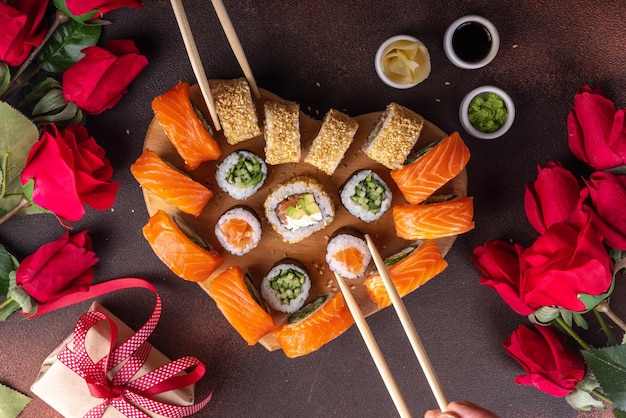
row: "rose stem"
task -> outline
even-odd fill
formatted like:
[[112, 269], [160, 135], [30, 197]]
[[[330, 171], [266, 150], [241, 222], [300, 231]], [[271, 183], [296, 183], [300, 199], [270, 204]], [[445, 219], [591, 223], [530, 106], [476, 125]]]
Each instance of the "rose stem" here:
[[31, 206], [31, 204], [29, 200], [23, 195], [22, 196], [18, 204], [12, 209], [1, 217], [0, 218], [0, 224], [2, 224], [9, 219], [20, 210], [27, 207]]
[[610, 319], [620, 328], [626, 333], [626, 324], [616, 315], [614, 313], [610, 308], [608, 302], [605, 300], [598, 304], [594, 309], [602, 313], [603, 313]]
[[591, 395], [599, 399], [604, 402], [612, 405], [613, 403], [613, 401], [603, 394], [595, 389], [594, 389], [589, 392], [590, 394]]
[[9, 297], [1, 303], [0, 304], [0, 311], [1, 311], [6, 307], [10, 305], [13, 301], [13, 299]]
[[555, 320], [556, 323], [575, 340], [576, 340], [581, 347], [586, 350], [591, 348], [591, 346], [584, 341], [569, 325], [565, 323], [565, 322], [561, 316], [558, 316]]
[[[34, 49], [24, 63], [20, 67], [16, 73], [12, 76], [9, 82], [8, 87], [0, 97], [1, 98], [9, 97], [15, 93], [16, 89], [20, 87], [20, 83], [16, 84], [17, 80], [34, 60], [37, 55], [49, 40], [60, 25], [68, 21], [69, 17], [64, 13], [59, 10], [57, 10], [54, 21], [48, 30], [40, 45]], [[30, 80], [34, 74], [31, 74], [24, 82]], [[36, 72], [39, 72], [37, 68]]]
[[610, 345], [615, 345], [617, 344], [617, 340], [616, 340], [614, 335], [610, 328], [608, 326], [604, 318], [597, 309], [593, 309], [593, 312], [602, 330], [606, 336], [607, 338], [607, 343]]

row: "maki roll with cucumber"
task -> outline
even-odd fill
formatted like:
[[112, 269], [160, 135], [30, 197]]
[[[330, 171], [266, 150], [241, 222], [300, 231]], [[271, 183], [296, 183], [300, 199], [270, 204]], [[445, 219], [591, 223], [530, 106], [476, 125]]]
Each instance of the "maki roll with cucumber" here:
[[297, 176], [277, 186], [268, 196], [264, 204], [265, 212], [268, 221], [285, 242], [292, 243], [298, 242], [325, 227], [333, 221], [335, 215], [334, 204], [318, 180], [308, 176]]
[[264, 278], [261, 285], [261, 294], [270, 307], [278, 311], [288, 313], [293, 313], [302, 307], [308, 296], [311, 285], [309, 274], [298, 261], [289, 259], [283, 259], [272, 267], [272, 268]]
[[390, 208], [392, 200], [392, 194], [389, 188], [383, 179], [372, 170], [361, 170], [352, 175], [343, 186], [340, 192], [340, 199], [345, 208], [355, 217], [365, 222], [372, 222], [378, 219]]
[[218, 186], [236, 200], [245, 200], [258, 191], [262, 186], [267, 176], [267, 167], [264, 161], [252, 152], [242, 150], [231, 153], [218, 165], [216, 172], [216, 179]]
[[302, 308], [288, 317], [287, 321], [274, 330], [273, 334], [287, 357], [293, 358], [309, 354], [340, 335], [350, 328], [354, 321], [341, 293], [327, 293], [319, 296]]
[[372, 257], [366, 241], [361, 233], [351, 228], [342, 228], [335, 233], [328, 242], [326, 253], [326, 260], [331, 270], [342, 277], [349, 279], [356, 279], [362, 276], [366, 271], [372, 259]]

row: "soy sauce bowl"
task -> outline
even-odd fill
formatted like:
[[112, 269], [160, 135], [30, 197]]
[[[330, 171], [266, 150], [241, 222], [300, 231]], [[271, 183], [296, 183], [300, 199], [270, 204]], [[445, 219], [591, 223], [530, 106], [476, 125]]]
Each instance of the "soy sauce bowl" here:
[[[487, 85], [479, 87], [469, 92], [463, 99], [459, 108], [459, 118], [464, 129], [471, 135], [480, 139], [495, 139], [500, 137], [506, 133], [512, 126], [515, 118], [515, 107], [512, 98], [503, 90], [494, 86]], [[483, 96], [489, 93], [496, 93], [503, 101], [507, 111], [507, 119], [495, 132], [482, 132], [472, 125], [469, 119], [469, 112], [470, 102], [477, 96]]]
[[500, 39], [498, 31], [494, 24], [484, 17], [477, 15], [468, 15], [458, 19], [451, 24], [447, 29], [444, 36], [444, 51], [449, 60], [455, 65], [460, 68], [467, 69], [476, 69], [481, 68], [492, 62], [498, 52], [500, 44]]

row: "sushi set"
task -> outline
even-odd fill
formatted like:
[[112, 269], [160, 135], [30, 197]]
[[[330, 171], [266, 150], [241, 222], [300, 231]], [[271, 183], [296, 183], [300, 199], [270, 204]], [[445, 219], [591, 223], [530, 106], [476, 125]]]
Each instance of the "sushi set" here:
[[253, 98], [245, 78], [230, 80], [209, 80], [223, 130], [213, 132], [203, 116], [209, 114], [198, 87], [181, 82], [152, 102], [155, 118], [147, 130], [143, 152], [130, 168], [142, 189], [150, 218], [142, 231], [158, 257], [179, 277], [198, 283], [249, 345], [259, 343], [269, 350], [282, 349], [289, 358], [311, 353], [349, 328], [354, 322], [338, 288], [334, 273], [346, 278], [363, 314], [370, 315], [391, 304], [363, 239], [365, 233], [374, 240], [402, 297], [447, 268], [443, 258], [459, 234], [473, 229], [473, 199], [467, 196], [466, 166], [470, 154], [457, 132], [449, 135], [414, 112], [392, 102], [383, 111], [352, 117], [332, 108], [321, 121], [305, 115], [296, 104], [260, 88], [260, 98]]

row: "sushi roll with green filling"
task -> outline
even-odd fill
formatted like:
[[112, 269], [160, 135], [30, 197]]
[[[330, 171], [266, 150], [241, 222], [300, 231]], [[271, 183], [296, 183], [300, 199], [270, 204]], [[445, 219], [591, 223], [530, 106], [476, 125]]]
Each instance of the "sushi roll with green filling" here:
[[258, 191], [264, 183], [267, 176], [267, 167], [264, 161], [252, 152], [240, 150], [232, 153], [225, 158], [218, 166], [216, 172], [216, 179], [218, 186], [236, 200], [245, 200]]
[[285, 242], [292, 243], [298, 242], [330, 224], [334, 219], [335, 213], [334, 204], [318, 180], [308, 176], [297, 176], [275, 187], [266, 199], [264, 204], [265, 212], [268, 221]]
[[309, 294], [311, 283], [308, 273], [298, 261], [289, 259], [284, 259], [275, 264], [264, 278], [261, 285], [261, 294], [269, 306], [278, 311], [288, 313], [293, 313], [300, 309], [304, 304]]
[[361, 170], [352, 175], [344, 185], [340, 192], [340, 199], [345, 208], [355, 217], [365, 222], [372, 222], [378, 219], [390, 208], [392, 200], [392, 194], [389, 188], [385, 182], [381, 177], [371, 170]]

